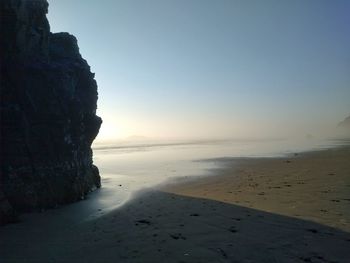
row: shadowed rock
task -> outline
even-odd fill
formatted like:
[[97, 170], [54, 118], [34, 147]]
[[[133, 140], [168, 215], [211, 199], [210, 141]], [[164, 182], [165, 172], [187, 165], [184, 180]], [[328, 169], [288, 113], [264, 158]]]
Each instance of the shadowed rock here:
[[100, 185], [99, 169], [93, 165], [91, 145], [99, 130], [102, 120], [96, 115], [97, 85], [86, 61], [80, 55], [76, 38], [68, 33], [51, 33], [46, 16], [48, 5], [47, 0], [2, 0], [1, 4], [1, 91], [1, 140], [0, 215], [0, 224], [13, 220], [16, 211], [29, 211], [53, 207], [61, 204], [83, 199], [87, 193]]

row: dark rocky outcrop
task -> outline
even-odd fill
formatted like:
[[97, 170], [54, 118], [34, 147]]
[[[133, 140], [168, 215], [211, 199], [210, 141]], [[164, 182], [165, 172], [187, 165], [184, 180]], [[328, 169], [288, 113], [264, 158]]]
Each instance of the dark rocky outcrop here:
[[343, 121], [338, 124], [336, 132], [336, 136], [341, 139], [349, 140], [350, 138], [350, 116], [349, 116], [343, 120]]
[[343, 121], [338, 124], [338, 127], [346, 129], [350, 129], [350, 116], [348, 116], [348, 117], [343, 120]]
[[17, 212], [39, 210], [82, 199], [89, 191], [101, 185], [98, 169], [93, 165], [91, 145], [99, 130], [102, 121], [96, 114], [97, 86], [88, 64], [80, 55], [76, 38], [68, 33], [51, 33], [46, 16], [48, 5], [47, 0], [1, 0], [1, 35], [0, 39], [1, 65], [1, 111], [0, 158], [1, 166], [0, 189], [0, 224], [13, 220]]

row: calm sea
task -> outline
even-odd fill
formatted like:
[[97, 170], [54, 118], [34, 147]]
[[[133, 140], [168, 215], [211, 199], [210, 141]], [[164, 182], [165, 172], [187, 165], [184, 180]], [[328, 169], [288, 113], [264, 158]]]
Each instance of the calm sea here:
[[93, 146], [94, 158], [94, 163], [99, 167], [103, 186], [98, 195], [100, 206], [113, 208], [120, 205], [129, 199], [132, 194], [144, 188], [152, 187], [170, 180], [183, 177], [209, 175], [215, 176], [214, 170], [223, 165], [219, 158], [232, 157], [275, 157], [312, 150], [326, 148], [335, 146], [342, 142], [310, 139], [298, 140], [223, 140], [201, 141], [137, 141], [119, 142], [115, 144], [98, 144]]

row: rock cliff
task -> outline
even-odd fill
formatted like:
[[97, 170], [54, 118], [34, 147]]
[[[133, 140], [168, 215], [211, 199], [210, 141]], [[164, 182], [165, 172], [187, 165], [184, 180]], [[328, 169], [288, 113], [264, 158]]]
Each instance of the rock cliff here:
[[0, 185], [0, 224], [13, 220], [17, 212], [39, 210], [82, 199], [87, 193], [100, 185], [99, 169], [93, 165], [91, 145], [99, 130], [102, 120], [96, 115], [97, 101], [97, 84], [88, 64], [80, 55], [76, 38], [68, 33], [51, 33], [47, 18], [48, 4], [46, 0], [2, 0], [0, 4], [1, 11], [0, 64], [1, 68], [0, 91], [1, 107], [0, 162], [1, 166]]
[[338, 124], [338, 127], [343, 128], [345, 128], [350, 129], [350, 116], [348, 116], [348, 117], [343, 120], [343, 121]]

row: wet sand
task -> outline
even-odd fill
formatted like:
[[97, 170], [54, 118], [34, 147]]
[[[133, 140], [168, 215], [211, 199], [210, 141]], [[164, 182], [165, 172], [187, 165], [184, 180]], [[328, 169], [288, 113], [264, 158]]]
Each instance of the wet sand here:
[[350, 147], [339, 148], [300, 154], [294, 154], [285, 158], [243, 158], [239, 159], [227, 158], [220, 160], [226, 164], [226, 169], [216, 172], [220, 175], [205, 178], [201, 180], [190, 180], [184, 183], [176, 184], [166, 188], [167, 191], [181, 195], [195, 197], [204, 198], [278, 214], [312, 221], [350, 232]]
[[0, 229], [0, 248], [1, 262], [349, 262], [350, 258], [350, 200], [350, 148], [340, 148], [305, 154], [286, 158], [240, 159], [224, 159], [226, 169], [216, 171], [216, 176], [198, 178], [166, 185], [156, 189], [150, 189], [140, 192], [131, 200], [120, 208], [109, 212], [99, 218], [68, 223], [57, 210], [30, 216], [24, 222], [6, 226]]

